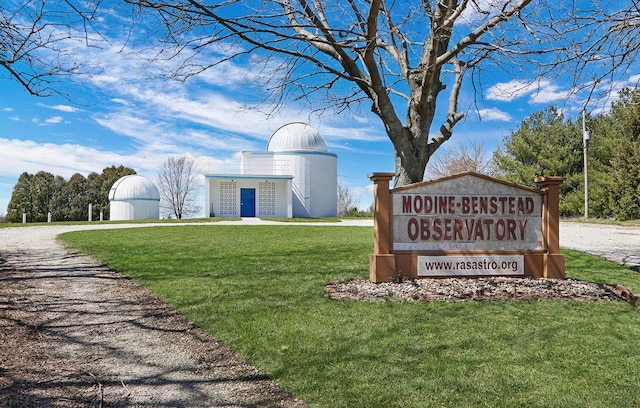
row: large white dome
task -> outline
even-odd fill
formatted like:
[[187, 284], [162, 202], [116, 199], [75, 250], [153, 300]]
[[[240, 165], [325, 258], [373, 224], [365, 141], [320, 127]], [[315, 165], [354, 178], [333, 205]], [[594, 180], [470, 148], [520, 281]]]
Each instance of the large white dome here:
[[267, 151], [275, 152], [294, 151], [318, 151], [327, 152], [327, 147], [325, 141], [317, 130], [307, 124], [300, 122], [292, 122], [281, 127], [273, 133], [268, 142], [267, 147]]
[[109, 201], [138, 200], [147, 200], [160, 201], [160, 196], [159, 191], [155, 184], [145, 177], [140, 175], [128, 175], [117, 180], [110, 189], [109, 196]]

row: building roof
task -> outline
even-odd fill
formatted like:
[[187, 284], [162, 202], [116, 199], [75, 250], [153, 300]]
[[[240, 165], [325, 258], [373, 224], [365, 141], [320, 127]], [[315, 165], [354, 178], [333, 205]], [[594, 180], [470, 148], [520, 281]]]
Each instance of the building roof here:
[[155, 184], [144, 176], [138, 175], [129, 175], [119, 179], [114, 183], [109, 192], [109, 200], [112, 201], [137, 200], [147, 200], [160, 201], [160, 196], [159, 191]]
[[299, 122], [292, 122], [281, 127], [273, 133], [268, 142], [267, 147], [267, 151], [273, 152], [296, 151], [314, 151], [327, 152], [327, 146], [319, 131], [305, 123]]
[[263, 180], [290, 180], [295, 177], [292, 175], [280, 175], [258, 174], [205, 174], [205, 179], [241, 179], [246, 180], [250, 179]]

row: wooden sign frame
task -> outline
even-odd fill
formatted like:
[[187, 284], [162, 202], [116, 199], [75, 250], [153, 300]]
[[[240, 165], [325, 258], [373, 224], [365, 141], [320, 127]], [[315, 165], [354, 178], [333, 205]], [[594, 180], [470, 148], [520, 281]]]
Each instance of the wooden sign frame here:
[[[374, 184], [374, 250], [370, 257], [370, 280], [374, 282], [387, 282], [399, 276], [410, 279], [425, 278], [504, 276], [565, 279], [565, 258], [559, 252], [559, 187], [564, 177], [543, 177], [535, 179], [538, 190], [472, 172], [467, 172], [443, 178], [414, 184], [395, 189], [389, 189], [389, 183], [396, 174], [390, 173], [375, 173], [368, 175]], [[477, 199], [484, 200], [482, 209], [488, 218], [482, 219], [473, 208], [479, 208]], [[482, 222], [485, 233], [471, 231], [474, 222]], [[405, 228], [416, 243], [407, 245]], [[475, 186], [482, 186], [483, 191], [474, 191]], [[487, 190], [499, 191], [489, 196]], [[451, 186], [462, 186], [453, 192]], [[396, 218], [409, 219], [409, 224]], [[412, 197], [421, 201], [412, 204]], [[534, 201], [541, 207], [534, 210]], [[437, 197], [441, 200], [439, 205], [435, 201]], [[524, 248], [518, 248], [519, 240]], [[439, 185], [445, 190], [439, 191]], [[476, 207], [471, 207], [472, 200]]]

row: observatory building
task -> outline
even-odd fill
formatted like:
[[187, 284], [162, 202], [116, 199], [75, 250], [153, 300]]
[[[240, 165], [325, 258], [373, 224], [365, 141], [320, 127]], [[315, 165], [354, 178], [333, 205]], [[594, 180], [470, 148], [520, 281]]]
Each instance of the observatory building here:
[[211, 217], [266, 217], [289, 218], [293, 217], [308, 218], [333, 217], [337, 216], [337, 155], [328, 151], [325, 141], [317, 130], [304, 123], [294, 122], [283, 126], [273, 133], [268, 142], [266, 151], [241, 152], [240, 174], [205, 174], [205, 206]]
[[160, 196], [159, 191], [155, 184], [145, 177], [138, 175], [129, 175], [119, 179], [114, 183], [109, 192], [110, 210], [110, 220], [114, 221], [119, 220], [144, 220], [159, 219], [159, 214]]

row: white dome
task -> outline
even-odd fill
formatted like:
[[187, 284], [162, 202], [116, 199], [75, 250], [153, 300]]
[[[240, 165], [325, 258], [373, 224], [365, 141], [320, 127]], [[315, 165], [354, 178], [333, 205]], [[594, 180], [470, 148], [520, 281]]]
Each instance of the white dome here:
[[325, 141], [317, 130], [306, 124], [301, 122], [294, 122], [285, 125], [276, 130], [270, 138], [267, 145], [267, 151], [277, 152], [290, 151], [318, 151], [327, 152], [327, 147]]
[[140, 175], [128, 175], [117, 180], [110, 189], [109, 196], [109, 201], [138, 200], [147, 200], [160, 201], [160, 196], [159, 191], [155, 184], [145, 177]]

